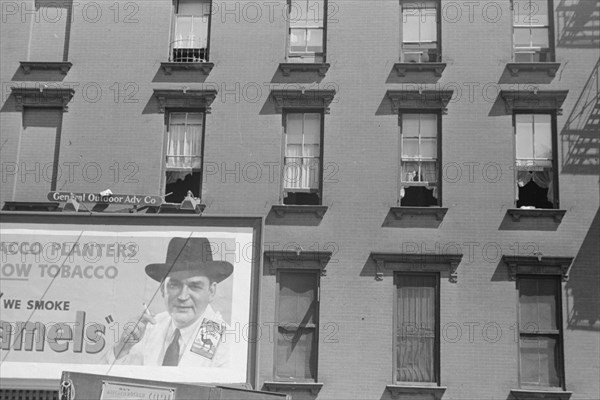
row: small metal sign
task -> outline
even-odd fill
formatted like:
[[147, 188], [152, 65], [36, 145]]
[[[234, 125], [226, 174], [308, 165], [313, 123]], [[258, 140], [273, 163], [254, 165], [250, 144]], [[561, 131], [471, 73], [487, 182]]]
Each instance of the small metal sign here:
[[49, 201], [60, 202], [67, 202], [73, 197], [78, 203], [98, 203], [111, 204], [128, 205], [151, 206], [160, 206], [163, 202], [163, 198], [160, 196], [146, 195], [122, 194], [109, 194], [105, 195], [97, 193], [85, 193], [63, 192], [58, 192], [52, 191], [47, 194], [47, 198]]
[[102, 390], [100, 400], [121, 400], [125, 399], [130, 400], [174, 400], [175, 396], [175, 388], [125, 383], [107, 381], [103, 381]]

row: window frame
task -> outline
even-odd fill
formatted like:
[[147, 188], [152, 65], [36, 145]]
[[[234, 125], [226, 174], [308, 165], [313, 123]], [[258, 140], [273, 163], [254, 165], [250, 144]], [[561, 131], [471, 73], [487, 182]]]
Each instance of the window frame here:
[[[515, 23], [515, 10], [520, 13], [521, 11], [519, 6], [515, 7], [515, 0], [511, 0], [512, 20], [511, 28], [512, 32], [512, 58], [513, 62], [537, 63], [544, 62], [555, 62], [555, 56], [556, 52], [555, 45], [555, 32], [554, 9], [554, 4], [553, 0], [546, 0], [548, 13], [547, 12], [548, 25], [537, 24], [521, 25]], [[546, 28], [548, 31], [548, 51], [549, 59], [545, 61], [516, 61], [516, 49], [517, 51], [515, 32], [515, 28], [526, 28], [527, 26], [531, 29], [540, 28]], [[532, 47], [518, 47], [523, 50], [530, 49], [541, 51], [542, 48]], [[531, 0], [517, 0], [522, 3], [526, 1], [531, 5]], [[535, 14], [529, 14], [530, 19], [535, 18]], [[531, 43], [532, 34], [530, 33], [529, 37]]]
[[[322, 9], [323, 16], [322, 39], [322, 53], [318, 53], [314, 52], [310, 53], [309, 52], [303, 53], [291, 53], [291, 32], [292, 28], [291, 23], [291, 16], [292, 2], [305, 1], [310, 8], [310, 1], [316, 2], [322, 0], [287, 0], [286, 3], [287, 10], [286, 17], [287, 20], [286, 25], [286, 54], [285, 59], [287, 63], [295, 63], [293, 62], [312, 64], [319, 64], [326, 63], [327, 47], [328, 4], [328, 0], [323, 0], [323, 11]], [[305, 56], [312, 55], [316, 59], [311, 63], [301, 61]], [[305, 29], [311, 29], [308, 23]], [[320, 56], [321, 57], [320, 61], [315, 60]], [[296, 57], [292, 55], [297, 54]]]
[[518, 109], [513, 109], [512, 115], [513, 133], [513, 140], [514, 178], [513, 180], [515, 189], [515, 208], [517, 203], [518, 187], [517, 183], [519, 170], [516, 165], [517, 159], [517, 135], [516, 114], [522, 114], [545, 115], [550, 115], [551, 123], [551, 129], [552, 159], [552, 166], [553, 206], [551, 209], [560, 209], [559, 196], [559, 183], [558, 160], [558, 145], [557, 122], [557, 110], [545, 110], [520, 108]]
[[[530, 389], [534, 390], [541, 389], [560, 389], [565, 390], [565, 373], [564, 350], [564, 339], [563, 318], [562, 283], [559, 275], [539, 274], [516, 274], [517, 317], [518, 335], [517, 339], [518, 365], [518, 380], [520, 389]], [[521, 328], [521, 315], [520, 286], [522, 279], [541, 280], [550, 280], [554, 281], [556, 294], [555, 299], [556, 310], [555, 314], [557, 330], [558, 332], [543, 331], [543, 332], [523, 332]], [[529, 337], [556, 337], [557, 345], [557, 355], [558, 361], [557, 366], [558, 368], [557, 375], [560, 382], [558, 386], [551, 386], [531, 385], [523, 384], [522, 379], [523, 371], [522, 373], [521, 339], [522, 335]]]
[[202, 130], [200, 143], [201, 149], [200, 160], [201, 160], [199, 169], [191, 168], [190, 173], [200, 173], [199, 192], [193, 194], [201, 198], [203, 184], [204, 156], [206, 132], [206, 118], [207, 112], [206, 108], [195, 108], [167, 107], [166, 106], [164, 114], [163, 140], [162, 163], [162, 182], [161, 186], [164, 191], [163, 195], [166, 195], [166, 173], [172, 171], [183, 171], [185, 170], [171, 169], [167, 167], [168, 148], [170, 129], [170, 118], [172, 113], [187, 113], [185, 114], [195, 113], [202, 114]]
[[[276, 273], [276, 290], [275, 313], [275, 321], [277, 321], [274, 327], [274, 341], [273, 364], [273, 377], [276, 382], [293, 382], [314, 383], [318, 382], [319, 339], [320, 319], [320, 293], [321, 277], [322, 271], [315, 268], [287, 268], [277, 268]], [[315, 292], [315, 298], [316, 302], [314, 323], [313, 348], [315, 353], [314, 370], [314, 379], [306, 378], [288, 377], [286, 378], [278, 376], [278, 350], [277, 337], [280, 324], [279, 317], [281, 285], [281, 274], [301, 274], [314, 275], [316, 283]], [[299, 331], [302, 327], [300, 323], [298, 329]]]
[[[292, 108], [284, 108], [282, 111], [282, 137], [281, 144], [281, 167], [280, 171], [281, 175], [280, 184], [280, 196], [279, 200], [280, 204], [284, 204], [284, 200], [287, 196], [286, 193], [316, 193], [319, 200], [317, 205], [322, 205], [323, 201], [323, 177], [324, 135], [325, 113], [324, 108], [308, 108], [304, 109]], [[319, 151], [319, 172], [318, 176], [319, 184], [317, 191], [309, 189], [293, 189], [287, 190], [285, 186], [286, 170], [286, 164], [285, 164], [287, 145], [287, 118], [288, 114], [320, 114]]]
[[[392, 381], [394, 385], [409, 385], [432, 386], [440, 386], [441, 380], [441, 346], [440, 337], [441, 333], [440, 318], [441, 305], [440, 296], [441, 291], [440, 288], [441, 277], [439, 272], [413, 272], [395, 271], [393, 277], [394, 290], [393, 299], [393, 327], [392, 325], [393, 334]], [[422, 277], [424, 276], [433, 277], [435, 282], [435, 293], [436, 297], [435, 306], [435, 329], [434, 352], [434, 369], [433, 367], [434, 379], [432, 382], [406, 381], [399, 381], [396, 379], [398, 366], [398, 337], [399, 333], [397, 329], [399, 321], [398, 310], [398, 291], [400, 287], [399, 276], [415, 276]]]
[[[173, 61], [173, 53], [175, 49], [174, 45], [175, 43], [175, 37], [177, 26], [177, 20], [179, 9], [180, 4], [180, 0], [173, 0], [171, 16], [171, 24], [169, 42], [169, 55], [168, 59], [172, 62], [178, 62], [191, 63], [191, 61]], [[204, 18], [204, 17], [208, 18], [207, 30], [206, 43], [206, 49], [204, 62], [210, 62], [210, 57], [212, 17], [212, 6], [213, 8], [212, 0], [207, 0], [206, 3], [208, 3], [208, 9], [207, 14], [200, 15], [197, 17]], [[195, 17], [195, 14], [190, 16]], [[201, 1], [199, 4], [203, 4]]]
[[[436, 13], [436, 44], [437, 56], [435, 60], [426, 61], [426, 62], [421, 61], [415, 64], [423, 64], [441, 62], [442, 56], [442, 36], [441, 31], [442, 25], [441, 4], [441, 0], [428, 0], [435, 3]], [[425, 3], [425, 1], [421, 2], [421, 3], [408, 0], [400, 0], [399, 15], [400, 24], [399, 35], [399, 45], [400, 61], [404, 63], [410, 62], [411, 61], [406, 61], [404, 43], [404, 19], [403, 14], [406, 4], [412, 5]], [[426, 42], [418, 42], [420, 44]]]
[[[425, 206], [423, 207], [441, 207], [443, 203], [442, 202], [442, 121], [443, 111], [440, 109], [414, 109], [408, 108], [399, 110], [398, 117], [398, 129], [399, 133], [398, 138], [398, 167], [397, 194], [398, 204], [401, 204], [402, 200], [401, 193], [403, 188], [408, 187], [427, 187], [427, 185], [422, 182], [414, 182], [417, 184], [408, 185], [404, 185], [403, 176], [403, 169], [402, 165], [403, 161], [403, 134], [402, 127], [403, 125], [402, 114], [433, 114], [437, 115], [437, 134], [436, 138], [437, 142], [436, 146], [437, 152], [436, 164], [437, 183], [436, 181], [437, 195], [437, 205]], [[419, 131], [419, 140], [421, 136]]]

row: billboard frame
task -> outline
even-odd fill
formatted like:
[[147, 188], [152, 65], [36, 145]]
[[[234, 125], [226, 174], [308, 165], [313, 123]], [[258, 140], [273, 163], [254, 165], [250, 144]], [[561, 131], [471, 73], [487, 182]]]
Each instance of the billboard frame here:
[[[248, 338], [256, 337], [259, 315], [260, 284], [262, 267], [262, 246], [264, 226], [264, 218], [260, 216], [206, 216], [183, 214], [140, 214], [108, 213], [86, 213], [0, 211], [0, 222], [4, 223], [25, 224], [70, 224], [116, 226], [161, 226], [196, 227], [251, 228], [253, 236], [253, 252], [251, 268], [249, 329]], [[57, 389], [61, 379], [46, 379], [34, 378], [28, 379], [6, 378], [0, 377], [0, 389]], [[248, 340], [246, 381], [239, 383], [250, 385], [255, 388], [258, 382], [258, 340]], [[199, 382], [189, 382], [195, 384]]]

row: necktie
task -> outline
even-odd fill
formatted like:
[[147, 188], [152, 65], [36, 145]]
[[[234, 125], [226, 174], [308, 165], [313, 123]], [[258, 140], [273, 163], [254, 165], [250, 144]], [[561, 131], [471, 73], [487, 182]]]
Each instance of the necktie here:
[[179, 343], [180, 333], [179, 329], [175, 329], [174, 336], [172, 341], [168, 347], [165, 353], [162, 364], [164, 366], [177, 366], [179, 361], [179, 356], [180, 348]]

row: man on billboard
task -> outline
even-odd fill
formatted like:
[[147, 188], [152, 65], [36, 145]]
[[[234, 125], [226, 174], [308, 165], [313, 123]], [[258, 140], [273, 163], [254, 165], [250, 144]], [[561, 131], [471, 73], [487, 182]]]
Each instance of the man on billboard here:
[[106, 356], [108, 362], [112, 364], [192, 367], [229, 367], [229, 345], [222, 339], [227, 326], [220, 313], [214, 310], [211, 305], [219, 283], [231, 275], [233, 271], [233, 265], [226, 261], [214, 261], [209, 241], [205, 238], [180, 238], [176, 237], [171, 239], [167, 251], [166, 262], [146, 265], [145, 272], [150, 278], [161, 283], [160, 290], [165, 300], [167, 311], [154, 316], [146, 309], [133, 329], [126, 331], [115, 346]]

